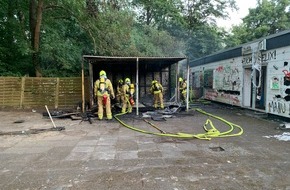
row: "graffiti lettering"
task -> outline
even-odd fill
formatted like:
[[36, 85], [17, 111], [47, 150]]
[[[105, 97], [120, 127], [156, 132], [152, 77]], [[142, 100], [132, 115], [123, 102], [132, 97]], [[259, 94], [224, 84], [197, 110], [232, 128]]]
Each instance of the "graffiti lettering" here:
[[239, 95], [229, 94], [226, 93], [222, 91], [223, 92], [218, 92], [213, 90], [209, 90], [205, 92], [205, 99], [214, 100], [221, 102], [228, 103], [234, 105], [240, 106], [241, 103], [239, 99]]
[[216, 68], [217, 73], [218, 72], [222, 72], [224, 68], [222, 67], [224, 66], [220, 66]]
[[[271, 52], [263, 53], [261, 54], [258, 59], [262, 61], [263, 62], [269, 61], [275, 59], [276, 59], [277, 55], [276, 54], [276, 50], [275, 50]], [[251, 56], [243, 57], [242, 62], [243, 65], [248, 65], [252, 63], [252, 56], [250, 55]]]
[[260, 58], [259, 59], [263, 62], [269, 61], [275, 59], [276, 59], [276, 49], [275, 51], [262, 54]]
[[251, 63], [252, 63], [252, 57], [251, 56], [249, 57], [245, 57], [242, 59], [242, 63], [243, 65], [247, 65]]
[[286, 103], [281, 102], [277, 101], [270, 101], [268, 104], [268, 106], [269, 112], [284, 113], [286, 112]]
[[215, 100], [215, 99], [218, 95], [218, 93], [216, 92], [206, 92], [205, 97], [208, 99]]

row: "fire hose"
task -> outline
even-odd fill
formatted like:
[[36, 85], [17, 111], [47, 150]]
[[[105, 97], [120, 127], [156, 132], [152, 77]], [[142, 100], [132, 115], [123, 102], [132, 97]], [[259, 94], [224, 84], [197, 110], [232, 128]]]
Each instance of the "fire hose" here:
[[[120, 116], [126, 114], [127, 112], [114, 115], [114, 117], [119, 123], [128, 128], [132, 130], [146, 134], [148, 134], [160, 136], [164, 136], [178, 138], [195, 138], [205, 140], [211, 140], [211, 138], [225, 137], [229, 137], [238, 136], [243, 134], [243, 128], [238, 125], [228, 121], [220, 117], [206, 112], [198, 108], [197, 107], [196, 111], [206, 115], [215, 119], [219, 120], [229, 126], [229, 130], [222, 132], [221, 132], [215, 128], [211, 120], [207, 118], [207, 120], [203, 127], [205, 131], [205, 133], [196, 134], [192, 134], [179, 132], [174, 134], [172, 133], [167, 133], [163, 132], [158, 128], [154, 125], [155, 126], [153, 127], [158, 129], [160, 133], [143, 130], [129, 125], [122, 121], [119, 117]], [[235, 130], [233, 129], [237, 129], [240, 131], [236, 133], [231, 133]], [[152, 123], [148, 123], [151, 125], [152, 127]], [[210, 125], [210, 128], [206, 127]]]

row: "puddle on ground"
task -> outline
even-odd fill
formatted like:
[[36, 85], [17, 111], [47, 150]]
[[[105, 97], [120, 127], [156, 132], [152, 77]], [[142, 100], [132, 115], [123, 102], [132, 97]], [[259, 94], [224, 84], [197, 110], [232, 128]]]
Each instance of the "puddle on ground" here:
[[217, 152], [221, 151], [225, 151], [225, 149], [221, 147], [209, 147], [212, 151], [216, 151]]

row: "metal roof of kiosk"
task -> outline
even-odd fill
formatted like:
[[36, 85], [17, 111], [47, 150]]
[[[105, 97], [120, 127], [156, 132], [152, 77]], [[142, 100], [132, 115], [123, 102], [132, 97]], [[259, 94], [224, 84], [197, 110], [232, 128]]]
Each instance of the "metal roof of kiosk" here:
[[[136, 67], [136, 115], [139, 115], [139, 70], [140, 66], [145, 66], [144, 68], [148, 71], [155, 72], [159, 71], [163, 68], [164, 68], [168, 67], [185, 59], [187, 59], [187, 84], [189, 84], [189, 62], [187, 58], [188, 57], [119, 57], [103, 56], [83, 55], [82, 64], [82, 109], [84, 112], [85, 108], [85, 101], [84, 78], [84, 60], [88, 61], [89, 65], [89, 73], [90, 81], [93, 81], [93, 70], [92, 64], [105, 64], [113, 67], [109, 67], [112, 68], [117, 65], [123, 64], [121, 65], [132, 67]], [[178, 84], [178, 70], [177, 68], [176, 77], [176, 84]], [[188, 92], [187, 95], [187, 103], [186, 108], [188, 111]], [[187, 93], [189, 90], [189, 85], [187, 85]]]

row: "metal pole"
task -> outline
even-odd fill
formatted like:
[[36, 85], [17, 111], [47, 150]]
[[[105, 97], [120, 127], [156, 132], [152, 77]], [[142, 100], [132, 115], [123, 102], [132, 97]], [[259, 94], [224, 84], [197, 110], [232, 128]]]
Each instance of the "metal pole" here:
[[82, 58], [82, 74], [81, 72], [82, 78], [82, 110], [84, 113], [85, 109], [85, 98], [84, 83], [84, 58]]
[[139, 115], [139, 59], [137, 56], [136, 63], [136, 115]]
[[179, 103], [180, 98], [178, 97], [180, 97], [179, 94], [179, 82], [178, 78], [179, 72], [179, 62], [177, 62], [176, 67], [176, 82], [175, 95], [176, 95], [175, 98], [175, 102], [178, 103]]
[[187, 86], [186, 93], [187, 91], [186, 96], [186, 111], [188, 111], [189, 107], [189, 70], [190, 72], [189, 65], [189, 59], [187, 56], [186, 60], [187, 58]]
[[91, 108], [95, 103], [94, 98], [94, 84], [93, 65], [90, 61], [89, 63], [89, 82], [90, 98], [90, 104]]
[[252, 89], [252, 108], [255, 109], [256, 105], [257, 90], [254, 84], [256, 84], [256, 69], [253, 69], [252, 67], [252, 85], [251, 83]]

